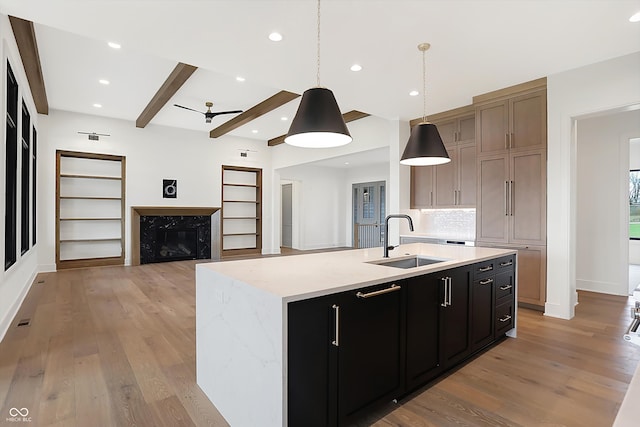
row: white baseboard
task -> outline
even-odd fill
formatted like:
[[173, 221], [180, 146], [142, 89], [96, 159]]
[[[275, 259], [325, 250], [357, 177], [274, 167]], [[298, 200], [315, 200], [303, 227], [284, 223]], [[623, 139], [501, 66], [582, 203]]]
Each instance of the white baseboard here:
[[13, 303], [12, 303], [2, 319], [0, 319], [0, 341], [2, 341], [8, 330], [11, 326], [12, 321], [20, 308], [26, 296], [34, 282], [37, 272], [33, 272], [28, 282], [23, 285], [21, 292], [17, 296]]
[[619, 283], [576, 279], [576, 286], [577, 290], [581, 290], [614, 295], [618, 295], [623, 296], [628, 295], [628, 284], [624, 283], [622, 287]]

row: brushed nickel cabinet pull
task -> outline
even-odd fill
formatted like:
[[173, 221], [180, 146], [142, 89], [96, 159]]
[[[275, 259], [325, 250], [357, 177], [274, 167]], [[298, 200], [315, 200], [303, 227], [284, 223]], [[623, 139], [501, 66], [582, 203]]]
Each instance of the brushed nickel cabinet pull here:
[[505, 322], [509, 321], [512, 317], [510, 315], [506, 315], [505, 317], [499, 319], [500, 322]]
[[510, 215], [513, 216], [514, 208], [515, 189], [514, 188], [514, 181], [510, 181]]
[[451, 306], [452, 304], [452, 278], [450, 277], [448, 277], [448, 305]]
[[481, 285], [485, 285], [493, 283], [494, 280], [491, 278], [488, 279], [479, 281], [480, 286]]
[[335, 322], [334, 340], [332, 341], [332, 345], [339, 347], [339, 311], [340, 307], [338, 305], [334, 304], [332, 307], [334, 311], [334, 324]]
[[493, 270], [493, 266], [491, 265], [487, 265], [489, 266], [483, 267], [478, 268], [478, 271], [481, 272], [485, 272]]
[[448, 305], [448, 292], [447, 283], [448, 285], [447, 277], [444, 277], [440, 279], [443, 283], [444, 296], [444, 300], [441, 304], [442, 307], [447, 307]]
[[507, 286], [502, 286], [501, 285], [500, 290], [505, 291], [510, 289], [514, 286], [510, 285], [505, 285]]
[[501, 262], [500, 265], [502, 267], [510, 266], [513, 265], [513, 261], [507, 261], [505, 262]]
[[509, 214], [508, 209], [509, 211], [509, 201], [508, 203], [509, 188], [508, 190], [509, 182], [507, 181], [505, 181], [505, 216], [508, 216]]
[[358, 292], [356, 293], [356, 297], [361, 298], [368, 298], [373, 297], [384, 294], [396, 291], [398, 291], [402, 288], [396, 284], [392, 284], [391, 287], [380, 290], [367, 293]]

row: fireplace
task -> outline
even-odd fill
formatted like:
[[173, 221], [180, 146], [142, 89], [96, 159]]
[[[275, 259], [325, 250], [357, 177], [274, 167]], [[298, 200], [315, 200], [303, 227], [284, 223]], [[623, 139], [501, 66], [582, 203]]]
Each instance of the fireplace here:
[[137, 207], [132, 207], [132, 265], [195, 259], [219, 259], [219, 219], [218, 208]]

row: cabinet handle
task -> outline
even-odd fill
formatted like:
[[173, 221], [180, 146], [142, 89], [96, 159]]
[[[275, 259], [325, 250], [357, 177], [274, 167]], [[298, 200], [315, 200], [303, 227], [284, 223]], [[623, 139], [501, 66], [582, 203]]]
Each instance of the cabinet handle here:
[[500, 290], [505, 291], [510, 289], [514, 286], [510, 285], [505, 285], [507, 286], [502, 286], [501, 285]]
[[356, 297], [361, 298], [368, 298], [388, 293], [398, 291], [402, 288], [396, 284], [392, 284], [391, 287], [384, 289], [367, 293], [358, 292], [356, 293]]
[[430, 206], [433, 206], [433, 191], [430, 191]]
[[490, 279], [482, 280], [478, 283], [481, 285], [485, 285], [493, 283], [494, 280], [492, 278], [488, 278]]
[[509, 149], [509, 133], [505, 133], [505, 149]]
[[515, 194], [514, 181], [510, 181], [510, 215], [513, 216], [514, 208], [514, 199]]
[[338, 305], [334, 304], [332, 307], [334, 311], [334, 321], [335, 325], [334, 338], [336, 338], [332, 341], [332, 345], [339, 347], [339, 312], [340, 308]]
[[513, 143], [514, 137], [514, 133], [510, 133], [509, 142], [509, 148], [512, 149], [513, 149]]
[[479, 273], [480, 272], [485, 272], [490, 271], [494, 268], [493, 267], [492, 265], [487, 265], [489, 266], [483, 267], [478, 268]]
[[508, 199], [509, 191], [508, 187], [509, 185], [508, 181], [505, 181], [505, 216], [508, 216], [509, 214], [508, 210], [509, 208], [509, 204]]
[[447, 277], [444, 277], [440, 279], [443, 283], [444, 287], [443, 286], [444, 294], [444, 300], [441, 304], [442, 307], [447, 307], [448, 305], [448, 285], [447, 287], [448, 282]]
[[505, 322], [509, 321], [512, 317], [511, 315], [507, 315], [504, 317], [499, 319], [500, 322]]
[[513, 261], [508, 261], [506, 262], [501, 262], [500, 265], [502, 267], [510, 266], [513, 265]]
[[450, 277], [448, 277], [448, 305], [451, 306], [452, 304], [452, 278]]

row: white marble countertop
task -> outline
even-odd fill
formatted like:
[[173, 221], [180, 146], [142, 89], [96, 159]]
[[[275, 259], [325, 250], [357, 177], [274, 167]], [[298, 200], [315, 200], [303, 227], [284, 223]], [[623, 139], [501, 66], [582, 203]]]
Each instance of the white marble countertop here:
[[417, 255], [447, 259], [447, 261], [415, 268], [405, 269], [373, 264], [377, 261], [384, 261], [382, 248], [361, 249], [253, 259], [198, 264], [196, 269], [209, 269], [218, 273], [250, 285], [256, 288], [282, 298], [284, 302], [300, 300], [387, 282], [457, 267], [518, 252], [514, 250], [465, 246], [413, 243], [399, 246], [390, 252], [390, 259], [399, 259]]

